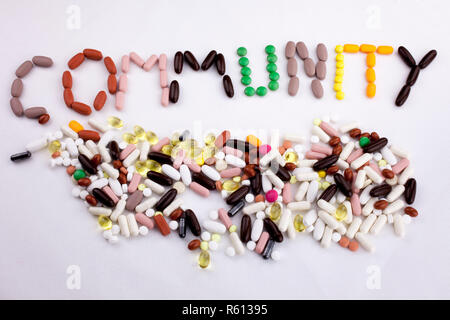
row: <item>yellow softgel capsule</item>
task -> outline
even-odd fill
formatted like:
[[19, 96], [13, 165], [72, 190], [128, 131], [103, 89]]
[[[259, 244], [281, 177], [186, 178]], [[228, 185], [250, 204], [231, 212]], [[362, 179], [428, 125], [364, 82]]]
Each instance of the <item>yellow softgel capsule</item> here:
[[321, 124], [322, 120], [318, 118], [315, 118], [313, 121], [313, 125], [319, 126]]
[[216, 153], [218, 149], [213, 145], [212, 146], [208, 146], [204, 148], [203, 149], [203, 153], [202, 151], [203, 157], [204, 159], [213, 158]]
[[140, 126], [139, 125], [135, 125], [134, 128], [134, 135], [139, 139], [144, 139], [146, 134], [145, 130]]
[[224, 190], [230, 192], [232, 192], [238, 189], [240, 185], [236, 182], [232, 180], [225, 180], [222, 184], [223, 191]]
[[228, 231], [231, 233], [234, 232], [236, 232], [237, 228], [237, 226], [235, 225], [231, 225]]
[[214, 233], [213, 235], [212, 233], [211, 240], [216, 242], [220, 242], [221, 238], [222, 237], [218, 234]]
[[337, 52], [338, 54], [343, 52], [344, 51], [344, 47], [341, 45], [336, 45], [335, 50], [336, 54]]
[[207, 241], [202, 241], [200, 245], [200, 248], [203, 250], [208, 250], [209, 246]]
[[236, 176], [232, 178], [234, 182], [238, 183], [241, 182], [241, 177], [240, 176]]
[[290, 152], [285, 152], [283, 156], [285, 161], [289, 163], [297, 163], [298, 159], [298, 155], [297, 153], [293, 151], [288, 151]]
[[344, 67], [344, 62], [342, 61], [337, 61], [336, 64], [336, 68], [339, 69], [343, 69]]
[[203, 157], [201, 153], [199, 156], [195, 157], [195, 159], [194, 159], [197, 164], [197, 165], [202, 166], [204, 163], [205, 162]]
[[292, 175], [290, 179], [290, 183], [293, 184], [295, 184], [297, 181], [298, 183], [298, 181], [295, 175]]
[[104, 215], [100, 215], [98, 218], [98, 223], [103, 230], [108, 230], [112, 228], [112, 222], [109, 217], [108, 217]]
[[145, 136], [146, 140], [151, 144], [149, 145], [155, 145], [159, 141], [158, 137], [155, 133], [151, 131], [147, 131]]
[[146, 185], [144, 184], [139, 184], [138, 186], [138, 190], [143, 191], [145, 188], [146, 190]]
[[138, 139], [134, 134], [130, 133], [124, 133], [122, 136], [123, 141], [124, 141], [129, 144], [137, 144], [138, 140]]
[[345, 96], [344, 92], [340, 91], [341, 92], [337, 92], [336, 95], [336, 99], [341, 100], [343, 100]]
[[69, 127], [74, 131], [78, 133], [79, 131], [84, 130], [84, 127], [78, 122], [74, 120], [73, 120], [69, 122]]
[[137, 172], [141, 175], [145, 177], [147, 173], [150, 169], [146, 166], [146, 161], [136, 161], [135, 164], [135, 168]]
[[49, 152], [53, 154], [55, 152], [59, 151], [61, 148], [61, 142], [59, 140], [55, 140], [51, 142], [48, 146], [48, 148]]
[[210, 255], [208, 251], [204, 250], [202, 250], [198, 258], [198, 265], [203, 269], [207, 268], [210, 264]]
[[172, 134], [170, 141], [171, 145], [174, 146], [178, 145], [180, 142], [180, 134], [177, 132], [176, 132]]
[[378, 161], [378, 166], [381, 167], [385, 167], [387, 164], [386, 160], [383, 159]]
[[210, 133], [205, 136], [204, 141], [205, 145], [208, 146], [212, 145], [216, 142], [215, 141], [216, 136], [212, 133]]
[[168, 145], [164, 145], [161, 150], [161, 152], [165, 154], [170, 156], [172, 152], [173, 146], [169, 144]]
[[321, 183], [321, 188], [325, 190], [326, 189], [330, 186], [330, 182], [326, 181], [325, 181]]
[[347, 215], [347, 209], [345, 205], [344, 204], [340, 204], [337, 208], [335, 214], [335, 216], [338, 221], [342, 221], [346, 219]]
[[280, 218], [281, 214], [281, 206], [279, 202], [274, 202], [271, 207], [269, 211], [269, 216], [272, 221], [276, 221]]
[[294, 218], [294, 227], [297, 232], [304, 232], [306, 229], [306, 227], [303, 222], [303, 216], [301, 214], [297, 214]]
[[318, 174], [320, 178], [324, 178], [326, 176], [326, 172], [324, 170], [320, 170], [319, 169]]
[[343, 85], [342, 87], [342, 83], [335, 83], [333, 87], [334, 91], [337, 92], [342, 91]]
[[341, 54], [337, 54], [335, 58], [337, 62], [338, 61], [344, 61], [344, 55], [340, 53]]
[[108, 117], [107, 121], [110, 126], [118, 129], [123, 127], [123, 122], [120, 118], [113, 116], [109, 116], [111, 117]]
[[153, 160], [150, 159], [145, 161], [145, 165], [148, 170], [157, 172], [161, 173], [162, 169], [162, 168], [161, 164], [154, 160]]
[[342, 83], [343, 81], [343, 77], [341, 76], [335, 76], [335, 80], [334, 78], [335, 83]]

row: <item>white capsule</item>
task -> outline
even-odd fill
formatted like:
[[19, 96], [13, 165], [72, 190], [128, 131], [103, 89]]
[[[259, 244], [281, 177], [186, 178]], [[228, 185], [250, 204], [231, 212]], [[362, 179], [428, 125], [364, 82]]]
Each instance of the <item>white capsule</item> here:
[[318, 207], [325, 211], [331, 215], [334, 215], [336, 211], [336, 209], [334, 205], [333, 205], [329, 202], [323, 199], [319, 199], [317, 203]]
[[366, 235], [361, 233], [362, 232], [358, 232], [355, 236], [356, 240], [360, 243], [361, 247], [362, 247], [369, 252], [372, 253], [375, 251], [375, 248], [373, 244], [371, 243]]
[[88, 121], [88, 124], [93, 128], [98, 131], [102, 132], [103, 133], [107, 131], [108, 131], [109, 128], [107, 124], [102, 122], [98, 120], [96, 120], [92, 118], [91, 117]]
[[246, 164], [245, 161], [233, 155], [229, 154], [225, 156], [225, 160], [228, 165], [231, 165], [240, 168], [244, 168]]
[[299, 172], [295, 170], [294, 169], [294, 174], [298, 181], [310, 181], [317, 180], [319, 177], [317, 172]]
[[355, 235], [358, 231], [362, 223], [362, 219], [359, 217], [354, 217], [352, 222], [348, 228], [346, 234], [346, 235], [349, 239], [353, 239]]
[[324, 211], [320, 210], [318, 213], [318, 217], [329, 227], [333, 230], [337, 228], [339, 223], [333, 216], [328, 213]]
[[277, 149], [276, 159], [275, 157], [276, 164], [277, 162], [279, 166], [284, 167], [286, 164], [286, 162], [284, 158], [278, 151]]
[[66, 125], [62, 125], [60, 128], [62, 133], [66, 136], [74, 140], [78, 138], [78, 134], [76, 132]]
[[120, 197], [124, 194], [123, 193], [122, 187], [119, 181], [115, 179], [109, 178], [108, 181], [108, 183], [113, 192], [119, 197]]
[[182, 166], [181, 164], [179, 171], [180, 169], [180, 174], [182, 182], [187, 186], [191, 185], [192, 179], [191, 173], [187, 165], [183, 164]]
[[344, 160], [340, 158], [339, 158], [336, 163], [336, 165], [337, 165], [339, 169], [343, 171], [349, 167], [349, 164]]
[[298, 161], [298, 168], [294, 170], [294, 172], [295, 174], [295, 171], [299, 171], [300, 168], [312, 168], [313, 166], [318, 160], [312, 159], [306, 159]]
[[401, 210], [405, 205], [404, 201], [402, 200], [396, 200], [388, 205], [383, 211], [384, 214], [392, 214], [396, 212]]
[[311, 203], [315, 200], [318, 194], [319, 186], [319, 182], [316, 180], [314, 180], [309, 183], [309, 184], [306, 196], [306, 201], [310, 202]]
[[342, 203], [346, 208], [347, 212], [347, 215], [344, 221], [345, 223], [350, 224], [352, 222], [353, 218], [352, 207], [350, 201], [347, 200]]
[[166, 164], [163, 164], [162, 167], [162, 172], [168, 176], [172, 179], [176, 181], [179, 181], [181, 177], [179, 171], [170, 165]]
[[355, 170], [359, 168], [367, 162], [371, 160], [373, 156], [371, 153], [365, 153], [359, 157], [353, 161], [352, 160], [351, 167]]
[[163, 194], [165, 190], [163, 186], [149, 179], [146, 179], [144, 182], [144, 184], [150, 188], [151, 190], [157, 194]]
[[383, 157], [387, 162], [388, 163], [392, 166], [396, 164], [397, 163], [397, 159], [390, 149], [386, 146], [380, 150], [380, 151]]
[[371, 234], [377, 235], [381, 230], [383, 228], [387, 221], [387, 216], [383, 214], [379, 216], [378, 216], [375, 222], [371, 228], [370, 231]]
[[112, 160], [110, 155], [108, 151], [105, 146], [101, 145], [98, 145], [99, 154], [101, 155], [102, 161], [108, 163]]
[[32, 153], [40, 150], [46, 147], [48, 143], [47, 140], [48, 139], [42, 138], [40, 139], [39, 139], [29, 142], [25, 147], [26, 150]]
[[333, 230], [327, 226], [326, 226], [324, 230], [324, 232], [321, 241], [321, 245], [323, 248], [327, 248], [330, 246], [333, 232]]
[[243, 209], [243, 213], [248, 215], [256, 213], [256, 212], [264, 210], [266, 206], [264, 202], [256, 202], [254, 203], [253, 203], [244, 207]]
[[110, 131], [105, 132], [101, 137], [98, 143], [98, 145], [106, 146], [109, 142], [113, 140], [116, 134], [116, 131], [112, 130], [108, 130]]
[[370, 185], [365, 188], [364, 189], [361, 193], [359, 198], [362, 205], [364, 205], [371, 199], [370, 192], [373, 189], [374, 185]]
[[359, 232], [363, 233], [367, 233], [376, 221], [377, 217], [376, 215], [372, 213], [373, 214], [369, 214], [365, 220], [362, 223], [360, 227]]
[[294, 143], [302, 144], [306, 142], [306, 138], [303, 136], [302, 136], [295, 134], [285, 134], [284, 136], [284, 140], [286, 140], [290, 141]]
[[321, 240], [324, 233], [325, 227], [325, 223], [319, 218], [314, 225], [313, 234], [313, 238], [318, 241], [320, 241]]
[[169, 205], [163, 210], [163, 214], [166, 216], [168, 216], [175, 210], [180, 207], [183, 203], [183, 199], [179, 197], [180, 198], [177, 198]]
[[269, 163], [277, 157], [277, 150], [273, 149], [271, 151], [266, 154], [260, 159], [259, 163], [260, 167], [267, 167]]
[[355, 187], [360, 190], [363, 186], [366, 179], [366, 171], [364, 170], [359, 170], [356, 177], [354, 184]]
[[281, 232], [286, 232], [288, 228], [289, 222], [292, 222], [291, 216], [292, 216], [291, 210], [287, 209], [284, 209], [282, 213], [280, 219], [278, 223], [278, 227]]
[[153, 197], [152, 197], [143, 201], [139, 204], [136, 206], [135, 210], [138, 214], [140, 212], [144, 212], [148, 209], [151, 208], [155, 205], [158, 200], [157, 198]]
[[359, 124], [358, 122], [354, 121], [341, 126], [339, 129], [340, 132], [344, 133], [348, 132], [353, 129], [358, 128]]
[[121, 235], [128, 238], [130, 236], [130, 232], [127, 219], [126, 216], [122, 215], [121, 214], [118, 218], [118, 222], [120, 227], [121, 233]]
[[120, 216], [121, 216], [125, 209], [126, 204], [126, 200], [122, 199], [120, 199], [117, 203], [114, 209], [111, 214], [111, 217], [110, 217], [113, 222], [116, 222]]
[[404, 169], [402, 173], [399, 175], [398, 180], [398, 184], [400, 185], [404, 185], [407, 181], [409, 179], [414, 175], [414, 170], [412, 166], [408, 166], [408, 167]]
[[266, 175], [267, 177], [274, 186], [280, 189], [281, 189], [284, 187], [284, 183], [270, 168], [263, 173], [263, 175]]
[[330, 139], [330, 138], [327, 133], [318, 126], [314, 125], [312, 129], [312, 134], [318, 136], [321, 142], [328, 143]]
[[396, 200], [404, 193], [405, 189], [404, 185], [396, 185], [396, 186], [392, 188], [391, 192], [387, 195], [386, 199], [388, 202], [392, 202]]
[[141, 141], [138, 146], [140, 151], [139, 161], [146, 161], [147, 159], [148, 154], [150, 150], [150, 144], [148, 141], [144, 140], [145, 141]]
[[312, 209], [305, 214], [303, 218], [303, 224], [307, 227], [312, 226], [316, 221], [318, 217], [317, 213], [315, 209]]
[[78, 145], [78, 148], [79, 154], [82, 154], [86, 156], [87, 158], [92, 159], [94, 155], [84, 144], [80, 144], [82, 145]]
[[297, 234], [297, 230], [296, 232], [293, 222], [293, 221], [291, 218], [288, 223], [287, 234], [289, 239], [295, 239]]
[[245, 248], [238, 235], [237, 232], [231, 232], [230, 235], [230, 239], [233, 246], [235, 250], [238, 255], [241, 255], [245, 253]]
[[336, 198], [337, 203], [343, 203], [346, 199], [346, 197], [342, 192], [338, 191], [335, 196]]
[[251, 240], [255, 242], [257, 242], [259, 239], [262, 233], [264, 225], [264, 223], [262, 219], [256, 219], [253, 223], [251, 233]]
[[376, 201], [377, 202], [378, 199], [373, 197], [363, 206], [362, 211], [363, 216], [369, 216], [369, 214], [371, 214], [374, 209], [374, 205]]
[[340, 159], [345, 160], [347, 160], [348, 156], [350, 155], [353, 150], [355, 146], [355, 143], [352, 141], [351, 141], [345, 145], [340, 154]]
[[212, 167], [207, 165], [203, 165], [201, 168], [201, 171], [208, 177], [212, 180], [215, 181], [219, 181], [221, 178], [220, 173]]
[[94, 155], [99, 154], [99, 151], [97, 145], [91, 140], [89, 140], [85, 142], [85, 144], [89, 151]]
[[400, 148], [400, 147], [393, 145], [390, 148], [391, 152], [395, 155], [401, 158], [406, 158], [408, 159], [410, 157], [409, 152]]
[[262, 177], [262, 188], [264, 193], [266, 193], [272, 189], [272, 184], [267, 176], [268, 175], [263, 174]]
[[[374, 183], [379, 184], [383, 181], [383, 177], [371, 167], [370, 166], [366, 166], [364, 169], [367, 175]], [[362, 170], [361, 170], [359, 171], [364, 171]]]
[[138, 236], [139, 234], [139, 228], [136, 220], [134, 214], [131, 213], [126, 216], [130, 233], [133, 236]]
[[114, 179], [118, 179], [119, 175], [119, 171], [116, 169], [110, 164], [105, 162], [104, 161], [101, 165], [102, 170], [108, 174], [108, 176]]
[[124, 194], [123, 196], [125, 196], [126, 193], [128, 193], [128, 185], [125, 183], [121, 185], [122, 189], [122, 190]]
[[127, 168], [133, 164], [138, 158], [140, 154], [139, 150], [137, 149], [136, 149], [128, 155], [122, 162], [123, 166]]
[[204, 222], [203, 220], [202, 226], [208, 231], [212, 233], [224, 234], [226, 232], [226, 228], [225, 225], [220, 222], [211, 220], [205, 220]]
[[101, 178], [94, 181], [87, 187], [87, 191], [91, 193], [94, 188], [98, 188], [100, 189], [108, 185], [108, 179], [104, 178]]
[[302, 201], [304, 198], [308, 189], [309, 183], [308, 181], [305, 181], [301, 183], [294, 197], [296, 201]]
[[292, 202], [286, 205], [289, 210], [296, 211], [302, 211], [309, 210], [311, 207], [311, 203], [307, 201], [299, 201], [295, 202]]
[[99, 216], [99, 215], [110, 216], [112, 212], [112, 210], [108, 208], [102, 207], [100, 207], [90, 206], [88, 209], [89, 212], [94, 215]]

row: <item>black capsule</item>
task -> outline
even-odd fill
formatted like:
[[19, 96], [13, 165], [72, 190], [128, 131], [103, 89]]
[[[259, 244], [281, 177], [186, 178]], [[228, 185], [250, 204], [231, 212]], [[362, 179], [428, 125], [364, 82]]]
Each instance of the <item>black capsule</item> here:
[[172, 188], [165, 192], [154, 206], [155, 210], [158, 211], [162, 211], [173, 202], [177, 195], [177, 190], [173, 188]]
[[250, 184], [252, 191], [253, 194], [256, 195], [260, 194], [262, 190], [262, 177], [260, 171], [261, 170], [255, 170], [256, 173], [254, 177], [250, 178]]
[[421, 68], [419, 69], [423, 69], [425, 68], [434, 60], [437, 55], [437, 51], [435, 50], [431, 50], [422, 58], [418, 65]]
[[396, 99], [395, 104], [395, 105], [399, 107], [403, 105], [406, 101], [410, 93], [411, 88], [409, 85], [405, 84], [400, 91]]
[[403, 61], [411, 68], [415, 66], [416, 64], [415, 60], [411, 54], [405, 47], [401, 46], [398, 48], [398, 52]]
[[179, 98], [180, 88], [179, 90], [179, 85], [178, 81], [174, 80], [170, 83], [169, 94], [169, 98], [170, 102], [174, 103], [178, 103], [177, 102]]
[[213, 51], [210, 51], [204, 60], [201, 66], [201, 69], [205, 71], [209, 69], [215, 61], [216, 59], [217, 53], [215, 50], [211, 50]]
[[376, 152], [380, 150], [385, 146], [387, 145], [388, 141], [388, 139], [384, 137], [372, 142], [363, 148], [364, 153], [371, 153]]
[[233, 205], [244, 198], [249, 193], [250, 189], [250, 187], [245, 185], [242, 185], [241, 187], [229, 195], [226, 199], [226, 203], [229, 205]]
[[186, 214], [187, 213], [183, 212], [179, 219], [178, 224], [179, 222], [179, 235], [181, 238], [185, 238], [186, 236]]
[[233, 205], [228, 211], [228, 213], [227, 213], [229, 217], [232, 217], [238, 213], [245, 205], [245, 200], [240, 200], [240, 201]]
[[387, 184], [382, 184], [377, 186], [376, 186], [370, 190], [369, 194], [373, 197], [379, 197], [383, 198], [387, 196], [392, 190], [392, 186]]
[[23, 152], [11, 155], [10, 157], [11, 161], [17, 161], [27, 159], [31, 157], [31, 152], [27, 151]]
[[252, 228], [251, 219], [249, 215], [245, 214], [242, 217], [241, 221], [240, 238], [243, 243], [248, 243], [246, 242], [250, 241], [251, 236], [251, 232]]
[[172, 165], [173, 163], [172, 159], [170, 156], [160, 152], [155, 152], [153, 151], [148, 153], [148, 159], [154, 160], [155, 161], [161, 164], [167, 164]]
[[174, 57], [174, 69], [175, 73], [179, 74], [182, 72], [183, 68], [184, 59], [183, 54], [181, 51], [177, 51]]
[[332, 198], [336, 193], [337, 192], [337, 188], [336, 184], [332, 184], [326, 188], [322, 193], [319, 198], [319, 200], [322, 199], [326, 201], [330, 201]]
[[194, 71], [198, 71], [200, 68], [200, 66], [197, 60], [193, 54], [189, 51], [185, 51], [184, 54], [184, 58], [187, 63]]
[[216, 58], [215, 63], [216, 61], [216, 67], [217, 71], [221, 76], [225, 74], [226, 68], [225, 59], [222, 53], [219, 53]]
[[344, 176], [338, 173], [337, 172], [334, 176], [335, 183], [338, 189], [347, 197], [351, 197], [353, 193], [352, 190], [351, 185], [344, 177]]
[[234, 89], [231, 78], [227, 75], [226, 74], [223, 78], [223, 84], [224, 90], [226, 94], [229, 98], [232, 98], [234, 95]]
[[155, 182], [164, 186], [170, 186], [173, 184], [173, 180], [169, 177], [165, 175], [158, 172], [152, 171], [148, 171], [147, 173], [147, 177], [151, 180]]
[[331, 166], [335, 164], [339, 158], [339, 156], [334, 154], [326, 157], [317, 161], [313, 166], [313, 170], [316, 171], [324, 170]]
[[246, 141], [244, 141], [237, 139], [228, 139], [225, 144], [227, 146], [236, 149], [240, 150], [243, 152], [248, 152], [256, 147]]
[[276, 224], [269, 218], [268, 217], [264, 219], [264, 227], [271, 237], [272, 238], [277, 242], [282, 242], [284, 238], [283, 235]]
[[83, 154], [79, 154], [78, 159], [80, 163], [84, 170], [90, 174], [95, 174], [99, 171], [97, 169], [92, 163], [89, 159], [88, 157]]
[[291, 176], [288, 170], [280, 166], [278, 166], [278, 170], [276, 174], [281, 180], [285, 182], [290, 181], [291, 177]]
[[415, 200], [417, 184], [416, 180], [413, 178], [409, 178], [411, 179], [408, 179], [404, 186], [405, 186], [405, 190], [404, 194], [405, 200], [407, 204], [413, 204]]
[[201, 185], [209, 190], [214, 190], [216, 189], [216, 185], [214, 180], [211, 179], [202, 172], [193, 172], [192, 175], [192, 181], [199, 183]]
[[98, 188], [94, 188], [92, 191], [93, 196], [100, 202], [107, 207], [114, 207], [115, 204], [113, 200], [102, 190]]
[[186, 221], [188, 226], [194, 236], [200, 236], [201, 232], [201, 228], [197, 218], [195, 214], [191, 209], [187, 209], [186, 211], [185, 209]]
[[267, 260], [268, 259], [269, 259], [273, 250], [275, 243], [275, 241], [271, 239], [269, 239], [262, 253], [262, 257]]
[[414, 85], [417, 80], [418, 76], [419, 76], [420, 70], [419, 66], [415, 66], [413, 67], [412, 67], [409, 74], [408, 75], [406, 82], [407, 85], [412, 86]]
[[109, 152], [112, 159], [113, 160], [118, 160], [120, 155], [120, 149], [118, 144], [117, 141], [113, 140], [107, 144], [108, 149], [109, 147]]

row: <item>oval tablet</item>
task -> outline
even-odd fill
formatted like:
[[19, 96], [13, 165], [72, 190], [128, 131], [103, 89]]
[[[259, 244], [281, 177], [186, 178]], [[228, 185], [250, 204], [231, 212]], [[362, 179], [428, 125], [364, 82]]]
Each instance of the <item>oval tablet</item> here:
[[226, 70], [226, 67], [224, 55], [222, 53], [218, 53], [220, 54], [217, 54], [215, 62], [217, 71], [219, 74], [220, 75], [224, 75]]
[[11, 95], [14, 97], [20, 97], [23, 91], [23, 83], [21, 79], [20, 78], [16, 78], [13, 82], [11, 86]]
[[103, 57], [101, 51], [93, 49], [84, 49], [83, 52], [84, 56], [88, 59], [93, 60], [101, 60]]
[[28, 61], [23, 62], [17, 69], [15, 73], [18, 78], [21, 78], [25, 76], [30, 72], [33, 67], [33, 63], [31, 61], [27, 60]]
[[293, 41], [288, 41], [285, 48], [285, 54], [286, 58], [292, 58], [296, 55], [295, 54], [296, 49], [295, 44]]
[[324, 62], [327, 61], [328, 57], [328, 54], [326, 46], [322, 43], [317, 44], [316, 53], [319, 60]]
[[28, 118], [38, 118], [42, 115], [47, 113], [47, 110], [43, 107], [31, 107], [24, 110], [24, 115]]
[[290, 77], [292, 77], [296, 76], [297, 72], [298, 66], [297, 62], [295, 58], [290, 58], [288, 59], [287, 68], [287, 72]]
[[35, 56], [32, 58], [32, 62], [37, 66], [44, 67], [51, 67], [53, 64], [53, 62], [51, 58], [50, 57], [42, 56]]
[[65, 71], [63, 74], [62, 81], [63, 87], [67, 89], [67, 88], [70, 89], [72, 88], [72, 77], [70, 71]]
[[77, 102], [76, 101], [72, 103], [72, 109], [77, 112], [83, 115], [87, 115], [91, 114], [92, 110], [91, 109], [88, 105], [84, 104], [85, 103]]
[[14, 97], [10, 100], [10, 105], [12, 110], [15, 115], [19, 117], [23, 115], [23, 107], [21, 102], [18, 98]]
[[72, 70], [76, 68], [82, 64], [82, 63], [85, 59], [85, 57], [83, 53], [78, 53], [72, 57], [69, 61], [68, 63], [68, 67]]
[[297, 53], [302, 60], [304, 60], [309, 57], [308, 49], [307, 48], [304, 42], [297, 42], [296, 47], [296, 49]]
[[315, 68], [316, 77], [320, 80], [324, 80], [326, 76], [326, 63], [323, 61], [318, 61]]
[[315, 75], [315, 66], [314, 61], [310, 58], [306, 58], [304, 61], [304, 69], [307, 76], [312, 77]]
[[95, 109], [96, 110], [98, 111], [102, 109], [105, 104], [107, 97], [106, 92], [104, 91], [99, 91], [94, 101], [93, 105]]
[[299, 79], [296, 75], [295, 77], [293, 77], [289, 80], [288, 89], [288, 94], [291, 96], [295, 96], [297, 93], [299, 89]]

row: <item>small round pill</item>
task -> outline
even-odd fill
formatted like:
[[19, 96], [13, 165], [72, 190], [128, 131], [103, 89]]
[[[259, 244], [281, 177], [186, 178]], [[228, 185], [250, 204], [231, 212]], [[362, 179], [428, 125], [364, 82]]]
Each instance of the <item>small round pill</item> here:
[[225, 252], [227, 256], [231, 257], [235, 256], [235, 252], [236, 253], [234, 248], [230, 246], [231, 247], [227, 247]]
[[147, 235], [149, 231], [149, 229], [145, 226], [140, 226], [139, 229], [139, 234], [143, 236]]
[[271, 258], [275, 261], [279, 261], [281, 258], [280, 252], [276, 250], [274, 250], [271, 255]]
[[81, 189], [77, 187], [76, 187], [72, 189], [72, 196], [77, 197], [81, 196], [80, 195]]
[[218, 242], [214, 241], [210, 241], [208, 244], [210, 250], [215, 251], [218, 249]]
[[152, 195], [152, 192], [150, 188], [145, 188], [143, 191], [143, 195], [146, 197], [148, 197]]
[[112, 236], [108, 239], [109, 244], [110, 243], [111, 244], [115, 244], [119, 242], [119, 238], [116, 236], [114, 235]]
[[247, 203], [251, 203], [254, 202], [254, 198], [255, 198], [253, 194], [249, 193], [245, 196], [245, 200]]
[[115, 224], [111, 227], [111, 231], [113, 235], [118, 235], [120, 233], [120, 229], [119, 225]]
[[339, 242], [341, 238], [341, 236], [338, 232], [334, 232], [332, 235], [332, 241], [337, 242]]
[[256, 214], [256, 218], [259, 219], [263, 220], [266, 216], [266, 214], [262, 211], [258, 211]]
[[248, 241], [246, 245], [248, 249], [248, 250], [253, 251], [254, 251], [256, 247], [256, 243], [253, 241], [249, 241], [249, 243]]
[[113, 235], [111, 230], [106, 230], [102, 232], [103, 237], [107, 240], [110, 239]]
[[178, 228], [178, 222], [174, 220], [173, 220], [169, 222], [169, 228], [172, 230], [177, 230]]
[[147, 217], [153, 217], [155, 213], [155, 210], [151, 208], [147, 209], [145, 213]]
[[211, 220], [217, 220], [218, 218], [218, 212], [217, 210], [213, 210], [209, 212], [209, 215], [208, 215]]
[[208, 231], [204, 231], [203, 233], [202, 231], [201, 238], [204, 241], [210, 241], [211, 239], [211, 235]]

